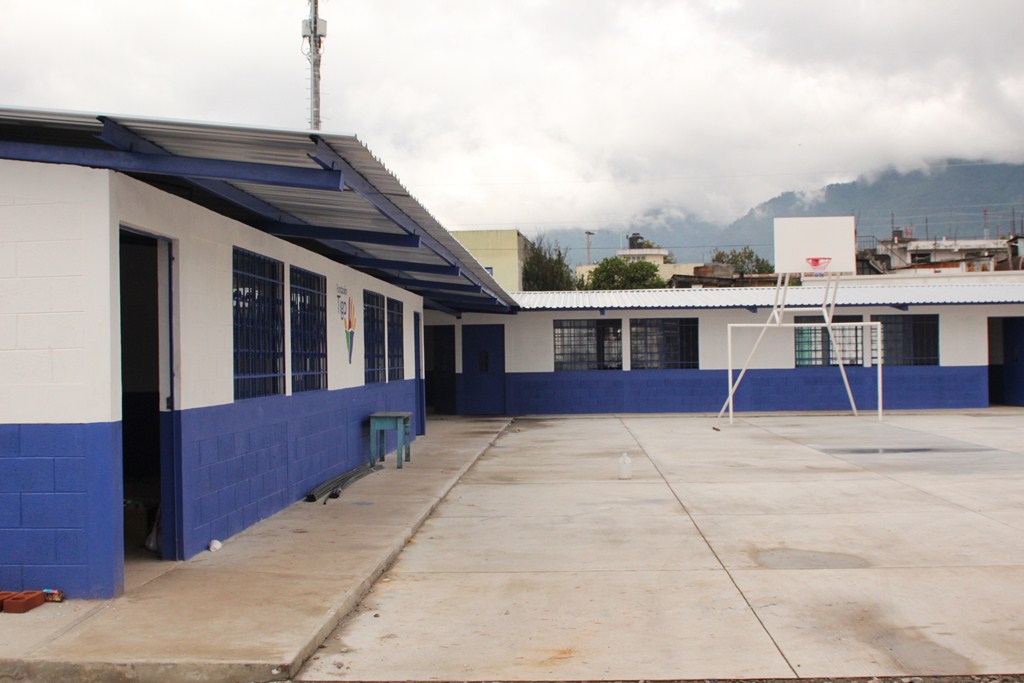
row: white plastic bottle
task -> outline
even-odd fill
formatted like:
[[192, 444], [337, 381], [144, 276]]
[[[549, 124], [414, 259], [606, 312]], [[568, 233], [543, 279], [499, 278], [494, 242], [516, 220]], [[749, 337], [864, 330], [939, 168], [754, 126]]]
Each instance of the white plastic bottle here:
[[618, 461], [618, 478], [621, 480], [629, 480], [632, 476], [631, 460], [626, 452], [623, 452]]

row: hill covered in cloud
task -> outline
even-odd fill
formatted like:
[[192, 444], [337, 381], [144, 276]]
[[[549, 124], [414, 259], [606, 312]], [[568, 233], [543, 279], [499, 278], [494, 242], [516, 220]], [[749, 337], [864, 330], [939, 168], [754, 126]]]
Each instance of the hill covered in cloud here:
[[[725, 227], [697, 219], [673, 207], [652, 207], [620, 230], [596, 229], [591, 242], [591, 260], [597, 262], [625, 246], [626, 236], [635, 231], [661, 246], [671, 249], [678, 262], [703, 262], [709, 260], [715, 249], [730, 249], [749, 245], [766, 258], [772, 258], [772, 221], [777, 216], [855, 215], [859, 238], [889, 236], [892, 227], [913, 227], [915, 236], [963, 238], [992, 236], [1024, 232], [1024, 165], [955, 160], [947, 160], [916, 171], [889, 169], [848, 182], [828, 185], [813, 193], [784, 192], [751, 208], [747, 213]], [[575, 265], [586, 261], [586, 227], [575, 229], [560, 229], [544, 233], [545, 238], [570, 249], [569, 260]]]

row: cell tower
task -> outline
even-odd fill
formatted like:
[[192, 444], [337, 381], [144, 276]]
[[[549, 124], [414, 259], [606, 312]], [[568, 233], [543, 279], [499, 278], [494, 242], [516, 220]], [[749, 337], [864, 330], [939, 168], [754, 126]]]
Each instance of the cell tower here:
[[319, 130], [321, 126], [320, 109], [320, 65], [324, 39], [327, 35], [326, 28], [326, 21], [319, 18], [318, 13], [319, 0], [309, 0], [310, 14], [308, 19], [303, 20], [302, 27], [304, 41], [307, 48], [306, 56], [310, 64], [310, 130]]

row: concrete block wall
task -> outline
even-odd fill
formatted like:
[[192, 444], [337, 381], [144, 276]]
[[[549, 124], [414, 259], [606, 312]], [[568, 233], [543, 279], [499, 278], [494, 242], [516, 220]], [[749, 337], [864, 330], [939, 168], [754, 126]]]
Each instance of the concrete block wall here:
[[110, 456], [121, 452], [120, 424], [116, 423], [94, 424], [46, 424], [0, 425], [0, 586], [12, 590], [61, 588], [70, 596], [99, 596], [109, 593], [112, 583], [123, 582], [122, 507], [108, 503], [118, 497], [120, 486], [120, 458]]
[[368, 418], [373, 411], [415, 411], [415, 381], [407, 380], [343, 390], [266, 397], [217, 406], [183, 411], [180, 416], [182, 445], [183, 499], [192, 503], [183, 507], [183, 555], [189, 557], [206, 548], [212, 539], [225, 539], [294, 503], [324, 481], [354, 469], [366, 462], [369, 453]]
[[[368, 453], [365, 421], [375, 409], [416, 411], [413, 314], [422, 311], [421, 298], [112, 171], [0, 161], [0, 448], [0, 589], [61, 588], [71, 597], [111, 597], [123, 588], [122, 400], [119, 294], [119, 235], [123, 227], [157, 238], [173, 253], [171, 305], [173, 311], [174, 387], [167, 372], [161, 379], [159, 400], [165, 445], [173, 446], [168, 464], [178, 482], [163, 481], [162, 501], [174, 500], [178, 534], [175, 556], [187, 557], [204, 548], [211, 538], [223, 539], [293, 503], [321, 481], [356, 467]], [[286, 395], [235, 402], [233, 395], [232, 250], [235, 245], [324, 275], [327, 280], [329, 390], [290, 395], [290, 354], [285, 353]], [[405, 379], [380, 385], [363, 386], [362, 289], [367, 288], [404, 303]], [[338, 301], [343, 289], [356, 307], [358, 325], [350, 363]], [[166, 261], [161, 261], [160, 282], [167, 282]]]
[[109, 177], [106, 173], [77, 168], [0, 161], [0, 590], [59, 587], [73, 596], [94, 597], [110, 594], [123, 580], [120, 406], [114, 374], [116, 328], [110, 296], [116, 246], [109, 241]]
[[[474, 324], [502, 324], [506, 326], [506, 409], [509, 414], [562, 414], [620, 412], [718, 412], [727, 398], [727, 326], [731, 323], [762, 323], [767, 311], [753, 313], [744, 309], [686, 310], [650, 310], [608, 311], [602, 317], [598, 311], [522, 311], [513, 319], [492, 315], [466, 315], [459, 321], [433, 314], [428, 323], [456, 325], [457, 360], [462, 326]], [[1020, 314], [1020, 305], [981, 305], [973, 306], [914, 306], [909, 313], [938, 313], [940, 358], [939, 366], [887, 366], [883, 367], [884, 406], [891, 409], [970, 408], [988, 406], [988, 318]], [[837, 367], [795, 367], [793, 328], [769, 329], [734, 400], [736, 411], [846, 410], [850, 405]], [[700, 369], [632, 371], [629, 367], [629, 318], [697, 317], [699, 321]], [[554, 372], [552, 323], [554, 319], [622, 319], [624, 356], [622, 371], [588, 371]], [[857, 407], [874, 409], [878, 400], [875, 368], [847, 367]], [[733, 368], [739, 373], [759, 329], [734, 329]], [[862, 315], [867, 322], [873, 314], [892, 314], [894, 309], [883, 307], [840, 308], [842, 314]]]
[[[506, 380], [507, 411], [513, 415], [546, 414], [643, 413], [697, 412], [716, 413], [722, 409], [728, 395], [727, 372], [719, 370], [645, 370], [628, 372], [612, 371], [584, 371], [508, 374]], [[734, 398], [734, 410], [744, 412], [779, 411], [849, 410], [849, 401], [837, 367], [810, 367], [791, 370], [754, 369], [746, 374]], [[883, 370], [883, 407], [887, 409], [974, 408], [988, 406], [987, 367], [894, 366]], [[874, 368], [846, 368], [858, 410], [875, 410], [877, 406], [877, 384]]]

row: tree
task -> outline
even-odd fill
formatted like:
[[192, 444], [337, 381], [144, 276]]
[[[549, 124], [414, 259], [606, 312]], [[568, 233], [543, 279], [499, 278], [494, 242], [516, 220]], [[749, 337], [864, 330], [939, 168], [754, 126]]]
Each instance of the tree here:
[[620, 257], [610, 257], [603, 260], [591, 271], [586, 283], [586, 288], [592, 290], [656, 289], [665, 287], [666, 283], [659, 275], [659, 270], [656, 264], [646, 261], [628, 261]]
[[545, 242], [543, 236], [538, 236], [534, 241], [530, 243], [524, 263], [522, 277], [524, 291], [565, 291], [574, 289], [575, 281], [573, 273], [566, 260], [569, 248], [561, 248], [557, 241], [550, 243]]
[[766, 274], [774, 272], [774, 267], [772, 263], [756, 254], [749, 245], [738, 250], [734, 249], [726, 251], [716, 249], [712, 259], [712, 263], [722, 263], [732, 265], [736, 273], [741, 275], [756, 274]]

